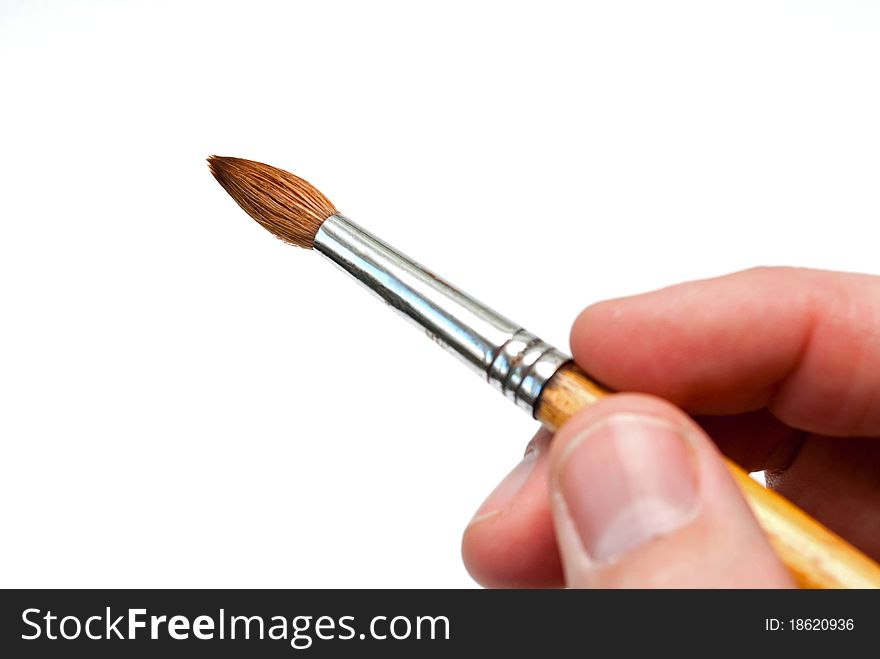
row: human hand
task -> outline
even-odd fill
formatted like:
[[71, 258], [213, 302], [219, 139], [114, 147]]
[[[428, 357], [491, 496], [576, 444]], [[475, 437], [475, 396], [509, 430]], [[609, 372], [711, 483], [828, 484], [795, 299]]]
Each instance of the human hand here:
[[880, 551], [880, 277], [785, 268], [761, 268], [595, 305], [585, 310], [574, 323], [570, 340], [575, 361], [587, 372], [613, 389], [645, 393], [612, 395], [572, 417], [553, 437], [541, 430], [531, 442], [525, 458], [491, 494], [464, 532], [462, 552], [468, 571], [483, 585], [497, 587], [791, 587], [790, 575], [776, 557], [721, 460], [719, 449], [749, 471], [766, 470], [769, 485], [876, 560]]

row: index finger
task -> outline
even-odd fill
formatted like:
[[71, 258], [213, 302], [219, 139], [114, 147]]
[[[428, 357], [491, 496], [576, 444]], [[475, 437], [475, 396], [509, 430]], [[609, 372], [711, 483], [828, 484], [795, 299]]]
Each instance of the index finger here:
[[574, 358], [581, 367], [608, 386], [618, 390], [651, 393], [670, 400], [694, 414], [733, 414], [767, 408], [783, 422], [806, 431], [828, 435], [880, 435], [880, 278], [864, 275], [789, 268], [758, 268], [714, 279], [692, 282], [641, 295], [599, 303], [584, 310], [575, 322], [570, 336]]

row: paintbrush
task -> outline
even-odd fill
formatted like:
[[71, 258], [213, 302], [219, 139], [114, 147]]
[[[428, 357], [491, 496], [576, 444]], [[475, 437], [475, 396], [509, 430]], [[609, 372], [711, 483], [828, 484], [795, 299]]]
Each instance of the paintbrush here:
[[[286, 243], [320, 252], [422, 329], [430, 338], [460, 359], [521, 408], [552, 430], [559, 428], [574, 412], [611, 393], [576, 366], [570, 357], [458, 289], [340, 214], [330, 200], [306, 181], [285, 171], [246, 159], [213, 156], [208, 159], [211, 172], [233, 199], [259, 224]], [[729, 459], [726, 463], [774, 548], [801, 587], [824, 588], [880, 587], [880, 566], [778, 494], [761, 486]]]

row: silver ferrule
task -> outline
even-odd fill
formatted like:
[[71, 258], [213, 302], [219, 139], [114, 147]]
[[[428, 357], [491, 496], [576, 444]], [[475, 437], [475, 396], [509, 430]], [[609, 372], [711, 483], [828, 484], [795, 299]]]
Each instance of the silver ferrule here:
[[571, 358], [464, 293], [366, 231], [344, 216], [337, 213], [324, 221], [314, 240], [314, 247], [384, 300], [399, 313], [424, 330], [428, 337], [458, 357], [519, 406], [534, 416], [536, 405], [544, 385], [560, 366]]

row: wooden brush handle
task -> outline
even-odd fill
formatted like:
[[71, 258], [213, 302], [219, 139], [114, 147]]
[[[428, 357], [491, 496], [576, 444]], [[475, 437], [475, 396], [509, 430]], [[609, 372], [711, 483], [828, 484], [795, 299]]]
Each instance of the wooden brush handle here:
[[[803, 588], [880, 588], [880, 566], [875, 562], [778, 494], [754, 481], [744, 470], [730, 460], [724, 460], [779, 557], [790, 571], [798, 585]], [[593, 381], [572, 363], [561, 367], [545, 386], [536, 408], [536, 418], [553, 430], [557, 429], [576, 411], [595, 402], [610, 392]]]

